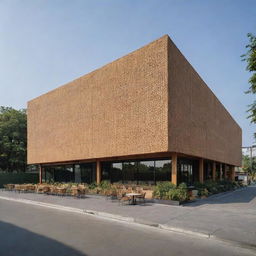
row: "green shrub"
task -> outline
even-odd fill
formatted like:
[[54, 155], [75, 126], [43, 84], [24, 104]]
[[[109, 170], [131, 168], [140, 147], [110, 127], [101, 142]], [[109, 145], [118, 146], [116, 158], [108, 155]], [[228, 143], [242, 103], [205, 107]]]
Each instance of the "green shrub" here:
[[184, 201], [188, 200], [188, 194], [187, 185], [184, 183], [182, 183], [177, 187], [173, 184], [170, 182], [159, 182], [155, 188], [153, 192], [153, 195], [155, 198], [169, 200]]
[[105, 181], [101, 181], [101, 184], [100, 182], [99, 186], [102, 190], [106, 190], [111, 188], [111, 183], [107, 180], [103, 180]]
[[214, 194], [218, 193], [220, 188], [217, 182], [209, 180], [207, 181], [205, 181], [204, 185], [206, 189], [207, 189], [210, 194]]
[[178, 193], [179, 201], [185, 201], [189, 199], [188, 189], [186, 184], [185, 183], [181, 183], [178, 187]]
[[94, 182], [90, 184], [89, 183], [88, 187], [91, 191], [92, 190], [96, 188], [98, 187], [96, 186], [98, 186], [96, 182]]
[[174, 188], [168, 191], [166, 195], [166, 199], [179, 201], [182, 202], [188, 200], [189, 198], [187, 186], [185, 183], [181, 183], [177, 188]]
[[214, 181], [208, 180], [203, 183], [197, 182], [194, 183], [195, 187], [198, 191], [198, 195], [201, 196], [209, 196], [207, 195], [218, 193], [232, 190], [240, 187], [238, 183], [237, 182], [233, 182], [229, 180]]
[[167, 193], [172, 189], [176, 188], [176, 186], [170, 182], [158, 182], [155, 188], [154, 187], [153, 196], [156, 198], [161, 199], [165, 198]]
[[209, 196], [210, 193], [209, 192], [207, 189], [207, 188], [204, 189], [200, 191], [200, 196], [205, 196], [205, 197]]

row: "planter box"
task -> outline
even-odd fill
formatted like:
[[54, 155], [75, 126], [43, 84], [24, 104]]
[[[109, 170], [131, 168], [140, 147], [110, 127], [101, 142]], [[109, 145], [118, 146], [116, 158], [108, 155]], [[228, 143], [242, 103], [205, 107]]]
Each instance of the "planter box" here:
[[172, 205], [178, 206], [182, 204], [182, 202], [171, 200], [156, 199], [152, 199], [152, 202], [155, 203], [159, 204]]

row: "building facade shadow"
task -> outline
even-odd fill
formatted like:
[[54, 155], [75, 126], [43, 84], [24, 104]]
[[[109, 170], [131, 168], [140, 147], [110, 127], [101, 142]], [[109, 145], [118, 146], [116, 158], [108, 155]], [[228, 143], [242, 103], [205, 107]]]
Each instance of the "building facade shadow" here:
[[55, 256], [59, 255], [64, 256], [85, 256], [87, 255], [79, 251], [60, 242], [42, 235], [40, 235], [25, 229], [12, 224], [0, 221], [0, 256], [18, 256], [22, 255], [23, 256]]

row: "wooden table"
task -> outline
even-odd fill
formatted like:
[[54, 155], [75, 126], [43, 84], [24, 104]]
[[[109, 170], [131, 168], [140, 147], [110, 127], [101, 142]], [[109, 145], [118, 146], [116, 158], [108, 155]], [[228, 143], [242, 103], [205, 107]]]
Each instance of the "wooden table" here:
[[142, 194], [138, 193], [127, 193], [126, 196], [131, 197], [132, 197], [132, 203], [130, 204], [135, 205], [136, 205], [136, 196], [140, 196]]

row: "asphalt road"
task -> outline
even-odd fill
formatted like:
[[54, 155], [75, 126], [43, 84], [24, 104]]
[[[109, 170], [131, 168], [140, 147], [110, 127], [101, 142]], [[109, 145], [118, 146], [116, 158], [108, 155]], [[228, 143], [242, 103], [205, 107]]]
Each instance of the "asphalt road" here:
[[43, 255], [52, 256], [66, 256], [98, 255], [111, 256], [119, 255], [126, 256], [137, 255], [144, 256], [157, 255], [162, 256], [181, 255], [223, 255], [227, 256], [230, 255], [255, 255], [256, 251], [243, 248], [217, 241], [164, 231], [156, 230], [152, 228], [106, 220], [88, 216], [35, 206], [27, 205], [20, 203], [6, 201], [0, 199], [0, 255], [3, 256], [39, 256]]

